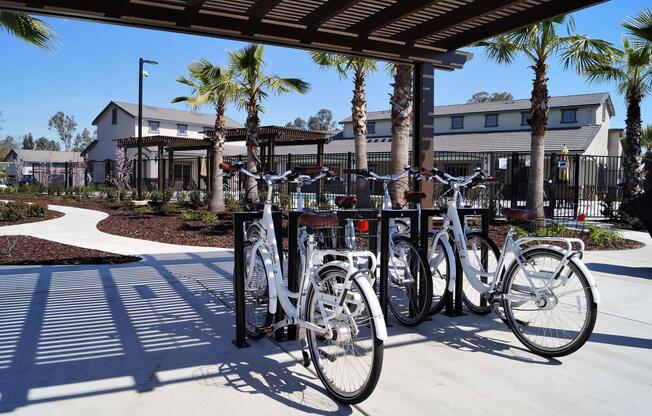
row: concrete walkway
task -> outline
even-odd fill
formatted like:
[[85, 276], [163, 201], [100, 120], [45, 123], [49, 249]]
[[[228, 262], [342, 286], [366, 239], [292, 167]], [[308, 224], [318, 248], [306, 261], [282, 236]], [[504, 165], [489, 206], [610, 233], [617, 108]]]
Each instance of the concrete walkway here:
[[177, 245], [149, 241], [112, 235], [97, 230], [97, 224], [109, 216], [105, 213], [98, 211], [65, 206], [50, 205], [51, 210], [60, 211], [66, 215], [55, 219], [32, 223], [0, 227], [0, 235], [25, 235], [54, 241], [59, 243], [124, 255], [132, 255], [197, 252], [211, 252], [228, 250], [219, 248]]

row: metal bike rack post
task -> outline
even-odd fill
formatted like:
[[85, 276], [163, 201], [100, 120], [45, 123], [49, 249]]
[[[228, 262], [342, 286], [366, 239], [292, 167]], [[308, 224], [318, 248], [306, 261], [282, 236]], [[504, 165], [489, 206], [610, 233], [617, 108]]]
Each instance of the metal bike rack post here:
[[[389, 239], [385, 238], [389, 233], [389, 227], [390, 219], [397, 218], [410, 218], [410, 237], [415, 246], [420, 247], [419, 240], [419, 232], [418, 221], [418, 210], [381, 210], [380, 255], [380, 299], [381, 309], [385, 318], [385, 322], [388, 323], [388, 281], [389, 275], [388, 271], [389, 263]], [[421, 255], [423, 255], [423, 251], [420, 249]]]
[[[235, 301], [236, 327], [236, 338], [233, 342], [237, 348], [245, 348], [250, 346], [246, 339], [245, 324], [245, 302], [244, 295], [245, 289], [244, 284], [245, 280], [244, 271], [245, 260], [243, 255], [244, 235], [244, 227], [246, 223], [261, 218], [263, 212], [235, 212], [233, 216], [234, 244], [234, 275], [233, 277]], [[278, 246], [282, 248], [282, 217], [280, 212], [274, 212], [273, 215], [275, 226], [275, 232]], [[275, 333], [276, 338], [282, 337], [284, 333], [282, 329]], [[283, 314], [279, 307], [276, 317], [282, 320]]]
[[[295, 292], [299, 291], [298, 260], [299, 251], [298, 248], [298, 218], [304, 212], [300, 211], [289, 211], [288, 238], [288, 280], [287, 284], [290, 291]], [[296, 325], [288, 325], [287, 338], [289, 340], [293, 340], [297, 338], [297, 329]], [[296, 302], [292, 299], [291, 300], [296, 307]]]

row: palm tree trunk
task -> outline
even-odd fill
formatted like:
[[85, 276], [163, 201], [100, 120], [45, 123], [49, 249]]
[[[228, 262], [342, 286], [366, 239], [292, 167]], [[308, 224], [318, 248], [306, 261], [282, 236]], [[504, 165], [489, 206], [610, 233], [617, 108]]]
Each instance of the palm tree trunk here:
[[223, 163], [223, 154], [225, 138], [225, 120], [224, 116], [225, 110], [225, 106], [221, 104], [216, 107], [215, 136], [211, 141], [211, 172], [213, 172], [213, 177], [211, 181], [211, 197], [209, 203], [209, 210], [216, 213], [224, 210], [225, 208], [222, 171], [219, 164]]
[[[393, 88], [394, 89], [390, 101], [392, 107], [391, 111], [392, 123], [392, 139], [391, 144], [390, 167], [391, 174], [401, 172], [405, 165], [409, 163], [409, 134], [413, 108], [412, 97], [412, 69], [410, 65], [404, 64], [397, 64], [395, 70]], [[393, 204], [403, 205], [405, 202], [404, 191], [408, 190], [408, 176], [403, 178], [390, 189]]]
[[623, 169], [624, 173], [623, 199], [622, 201], [625, 206], [635, 197], [642, 192], [643, 176], [643, 167], [641, 153], [641, 116], [640, 103], [642, 98], [639, 90], [630, 87], [627, 91], [627, 106], [626, 129], [625, 139], [623, 151], [624, 155]]
[[[258, 112], [256, 107], [257, 105], [255, 98], [251, 98], [249, 105], [249, 108], [246, 122], [247, 134], [246, 144], [247, 150], [247, 169], [251, 172], [257, 172], [257, 167], [260, 163], [260, 160], [258, 156], [258, 150], [259, 144], [258, 140], [259, 122]], [[248, 199], [255, 202], [258, 202], [258, 196], [257, 183], [253, 178], [247, 177], [245, 183]]]
[[533, 81], [533, 88], [531, 100], [531, 142], [530, 163], [527, 198], [527, 207], [532, 210], [536, 211], [535, 222], [539, 225], [543, 224], [544, 218], [544, 200], [543, 195], [544, 173], [544, 159], [545, 151], [544, 138], [548, 122], [549, 108], [548, 109], [547, 64], [543, 61], [539, 61], [534, 66], [535, 77]]
[[[367, 126], [366, 103], [364, 72], [356, 70], [354, 84], [354, 95], [352, 101], [352, 116], [355, 148], [356, 160], [356, 168], [368, 170], [367, 151]], [[367, 208], [371, 207], [371, 203], [368, 182], [362, 178], [356, 178], [355, 191], [358, 198], [358, 207], [363, 208]]]

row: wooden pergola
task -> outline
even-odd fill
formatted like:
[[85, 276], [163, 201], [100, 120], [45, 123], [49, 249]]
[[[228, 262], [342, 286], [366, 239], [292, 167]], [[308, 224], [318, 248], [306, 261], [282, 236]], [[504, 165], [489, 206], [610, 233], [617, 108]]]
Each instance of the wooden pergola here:
[[[261, 156], [263, 160], [267, 160], [267, 164], [264, 168], [269, 171], [273, 170], [274, 150], [276, 146], [317, 145], [319, 163], [323, 164], [324, 146], [330, 139], [329, 132], [307, 130], [289, 127], [275, 126], [260, 126], [258, 140], [261, 150]], [[168, 167], [169, 177], [173, 178], [174, 153], [181, 151], [205, 151], [207, 164], [209, 170], [211, 166], [210, 141], [207, 139], [214, 135], [213, 131], [209, 130], [202, 132], [208, 137], [202, 140], [184, 137], [157, 135], [142, 137], [144, 147], [157, 147], [159, 189], [164, 189], [166, 185], [164, 180], [166, 168], [164, 161], [165, 152], [168, 152]], [[226, 142], [246, 141], [246, 128], [226, 129]], [[118, 146], [126, 148], [136, 148], [138, 144], [138, 137], [130, 137], [116, 140]], [[207, 187], [210, 188], [210, 182], [213, 172], [209, 172]], [[198, 163], [198, 169], [200, 169], [201, 163]]]
[[434, 69], [452, 70], [462, 68], [472, 55], [456, 50], [480, 40], [543, 20], [603, 2], [604, 0], [127, 0], [0, 0], [0, 9], [87, 20], [285, 46], [297, 48], [329, 51], [413, 64], [414, 68], [413, 165], [427, 167], [433, 164], [434, 124]]

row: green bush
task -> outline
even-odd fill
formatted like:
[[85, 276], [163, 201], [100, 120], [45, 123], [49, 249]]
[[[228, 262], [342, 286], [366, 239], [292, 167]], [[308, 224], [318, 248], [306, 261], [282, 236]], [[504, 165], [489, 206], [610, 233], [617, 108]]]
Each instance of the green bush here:
[[606, 199], [603, 201], [601, 201], [602, 211], [601, 209], [601, 214], [607, 218], [611, 221], [613, 221], [617, 220], [617, 211], [614, 207], [614, 202], [616, 202], [612, 199]]
[[27, 208], [27, 204], [22, 202], [10, 202], [8, 203], [0, 203], [0, 221], [18, 221], [24, 219], [26, 214]]
[[189, 193], [188, 202], [188, 206], [194, 209], [196, 209], [202, 206], [203, 204], [203, 198], [201, 192], [198, 190], [193, 190]]
[[178, 191], [176, 194], [176, 198], [177, 204], [178, 206], [183, 207], [188, 205], [189, 197], [189, 195], [187, 191]]
[[203, 212], [198, 210], [189, 210], [182, 212], [181, 217], [182, 220], [187, 221], [201, 221], [203, 218]]
[[82, 186], [79, 191], [80, 195], [87, 198], [91, 196], [93, 192], [93, 187], [91, 186], [85, 185], [87, 186]]
[[171, 201], [175, 194], [175, 192], [174, 188], [168, 187], [162, 193], [162, 201], [167, 204], [168, 203]]
[[107, 188], [106, 191], [106, 198], [110, 201], [115, 201], [119, 199], [119, 191], [115, 188]]
[[244, 207], [244, 204], [240, 201], [235, 198], [233, 194], [229, 193], [225, 193], [225, 206], [228, 211], [234, 212], [238, 212], [243, 211]]
[[204, 222], [210, 224], [214, 224], [218, 222], [219, 220], [218, 216], [216, 214], [209, 212], [204, 212], [204, 214], [202, 220]]
[[624, 236], [619, 232], [612, 230], [603, 228], [597, 225], [591, 224], [587, 224], [588, 238], [588, 242], [598, 245], [611, 244], [621, 242]]
[[27, 206], [26, 211], [26, 216], [31, 217], [45, 217], [48, 211], [48, 204], [44, 202], [34, 202], [34, 203]]

